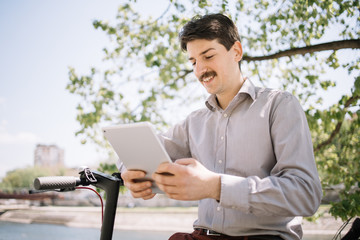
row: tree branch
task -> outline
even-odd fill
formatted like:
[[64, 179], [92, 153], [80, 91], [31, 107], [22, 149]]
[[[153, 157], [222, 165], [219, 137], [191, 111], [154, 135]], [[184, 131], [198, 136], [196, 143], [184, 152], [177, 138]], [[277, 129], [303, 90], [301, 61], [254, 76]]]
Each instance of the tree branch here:
[[[336, 126], [334, 130], [331, 134], [329, 138], [316, 146], [314, 149], [314, 152], [316, 152], [320, 150], [324, 147], [330, 144], [338, 133], [339, 133], [344, 119], [340, 121], [339, 121]], [[359, 99], [360, 99], [360, 96], [351, 96], [346, 102], [344, 106], [343, 111], [348, 108], [351, 104]], [[344, 117], [345, 119], [345, 114]]]
[[360, 39], [351, 39], [349, 40], [345, 40], [329, 42], [325, 43], [298, 48], [294, 48], [282, 51], [277, 52], [277, 53], [266, 56], [260, 56], [256, 57], [246, 56], [243, 57], [243, 60], [248, 62], [253, 61], [260, 61], [280, 58], [283, 57], [289, 57], [291, 56], [300, 54], [301, 55], [305, 55], [306, 53], [310, 53], [331, 50], [336, 50], [349, 48], [356, 49], [360, 49]]
[[180, 75], [170, 83], [164, 85], [162, 89], [163, 90], [167, 87], [171, 86], [174, 83], [181, 79], [185, 79], [185, 77], [189, 74], [193, 72], [193, 70], [188, 70], [186, 69], [181, 71], [185, 72], [181, 75]]

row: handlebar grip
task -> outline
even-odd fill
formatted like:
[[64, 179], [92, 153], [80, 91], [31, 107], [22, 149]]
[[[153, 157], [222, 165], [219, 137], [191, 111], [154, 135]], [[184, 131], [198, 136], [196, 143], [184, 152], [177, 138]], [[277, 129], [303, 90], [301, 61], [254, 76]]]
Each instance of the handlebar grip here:
[[52, 176], [48, 177], [39, 177], [34, 180], [34, 186], [36, 190], [45, 190], [58, 189], [62, 189], [75, 188], [80, 180], [77, 178], [73, 176]]

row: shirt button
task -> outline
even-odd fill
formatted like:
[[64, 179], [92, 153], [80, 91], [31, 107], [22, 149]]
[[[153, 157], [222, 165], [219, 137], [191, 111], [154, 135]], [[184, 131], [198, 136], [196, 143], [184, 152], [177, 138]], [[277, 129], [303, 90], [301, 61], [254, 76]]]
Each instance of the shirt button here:
[[221, 140], [224, 140], [224, 138], [225, 137], [221, 136]]
[[223, 116], [226, 118], [228, 115], [225, 113]]
[[221, 209], [221, 207], [217, 207], [217, 211], [220, 211]]
[[222, 160], [217, 161], [221, 164], [222, 162]]

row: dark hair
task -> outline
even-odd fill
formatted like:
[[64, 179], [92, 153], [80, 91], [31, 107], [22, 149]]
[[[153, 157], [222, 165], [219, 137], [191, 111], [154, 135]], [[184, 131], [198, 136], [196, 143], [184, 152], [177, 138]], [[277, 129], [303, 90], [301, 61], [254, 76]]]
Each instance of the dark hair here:
[[[202, 39], [211, 40], [217, 39], [219, 43], [223, 45], [229, 51], [233, 45], [236, 41], [240, 41], [240, 39], [237, 28], [231, 19], [226, 16], [222, 14], [208, 14], [210, 15], [198, 16], [195, 17], [185, 25], [179, 35], [180, 42], [182, 50], [187, 51], [187, 43], [194, 40], [198, 39]], [[240, 61], [239, 66], [240, 68]]]
[[210, 15], [198, 16], [195, 17], [185, 25], [179, 35], [181, 47], [185, 52], [187, 49], [187, 43], [193, 40], [200, 39], [212, 40], [217, 39], [220, 44], [224, 45], [227, 50], [231, 50], [230, 49], [236, 41], [241, 41], [238, 33], [237, 28], [230, 18], [222, 14], [208, 14]]

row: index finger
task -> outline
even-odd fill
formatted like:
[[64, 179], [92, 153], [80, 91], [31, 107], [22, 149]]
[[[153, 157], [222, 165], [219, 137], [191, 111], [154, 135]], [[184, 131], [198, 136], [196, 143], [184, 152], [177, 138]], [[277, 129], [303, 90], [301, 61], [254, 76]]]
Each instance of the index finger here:
[[145, 175], [146, 175], [144, 171], [136, 170], [127, 170], [121, 174], [122, 179], [125, 181], [134, 181], [134, 179], [137, 179], [145, 177]]
[[164, 174], [167, 175], [173, 176], [174, 175], [179, 175], [177, 174], [185, 170], [187, 167], [186, 165], [182, 165], [174, 163], [163, 163], [158, 166], [156, 173], [164, 175]]
[[156, 173], [163, 173], [168, 172], [166, 173], [171, 173], [172, 173], [172, 175], [175, 170], [174, 166], [173, 166], [174, 164], [173, 163], [165, 162], [163, 163], [161, 163], [158, 167], [156, 171]]

